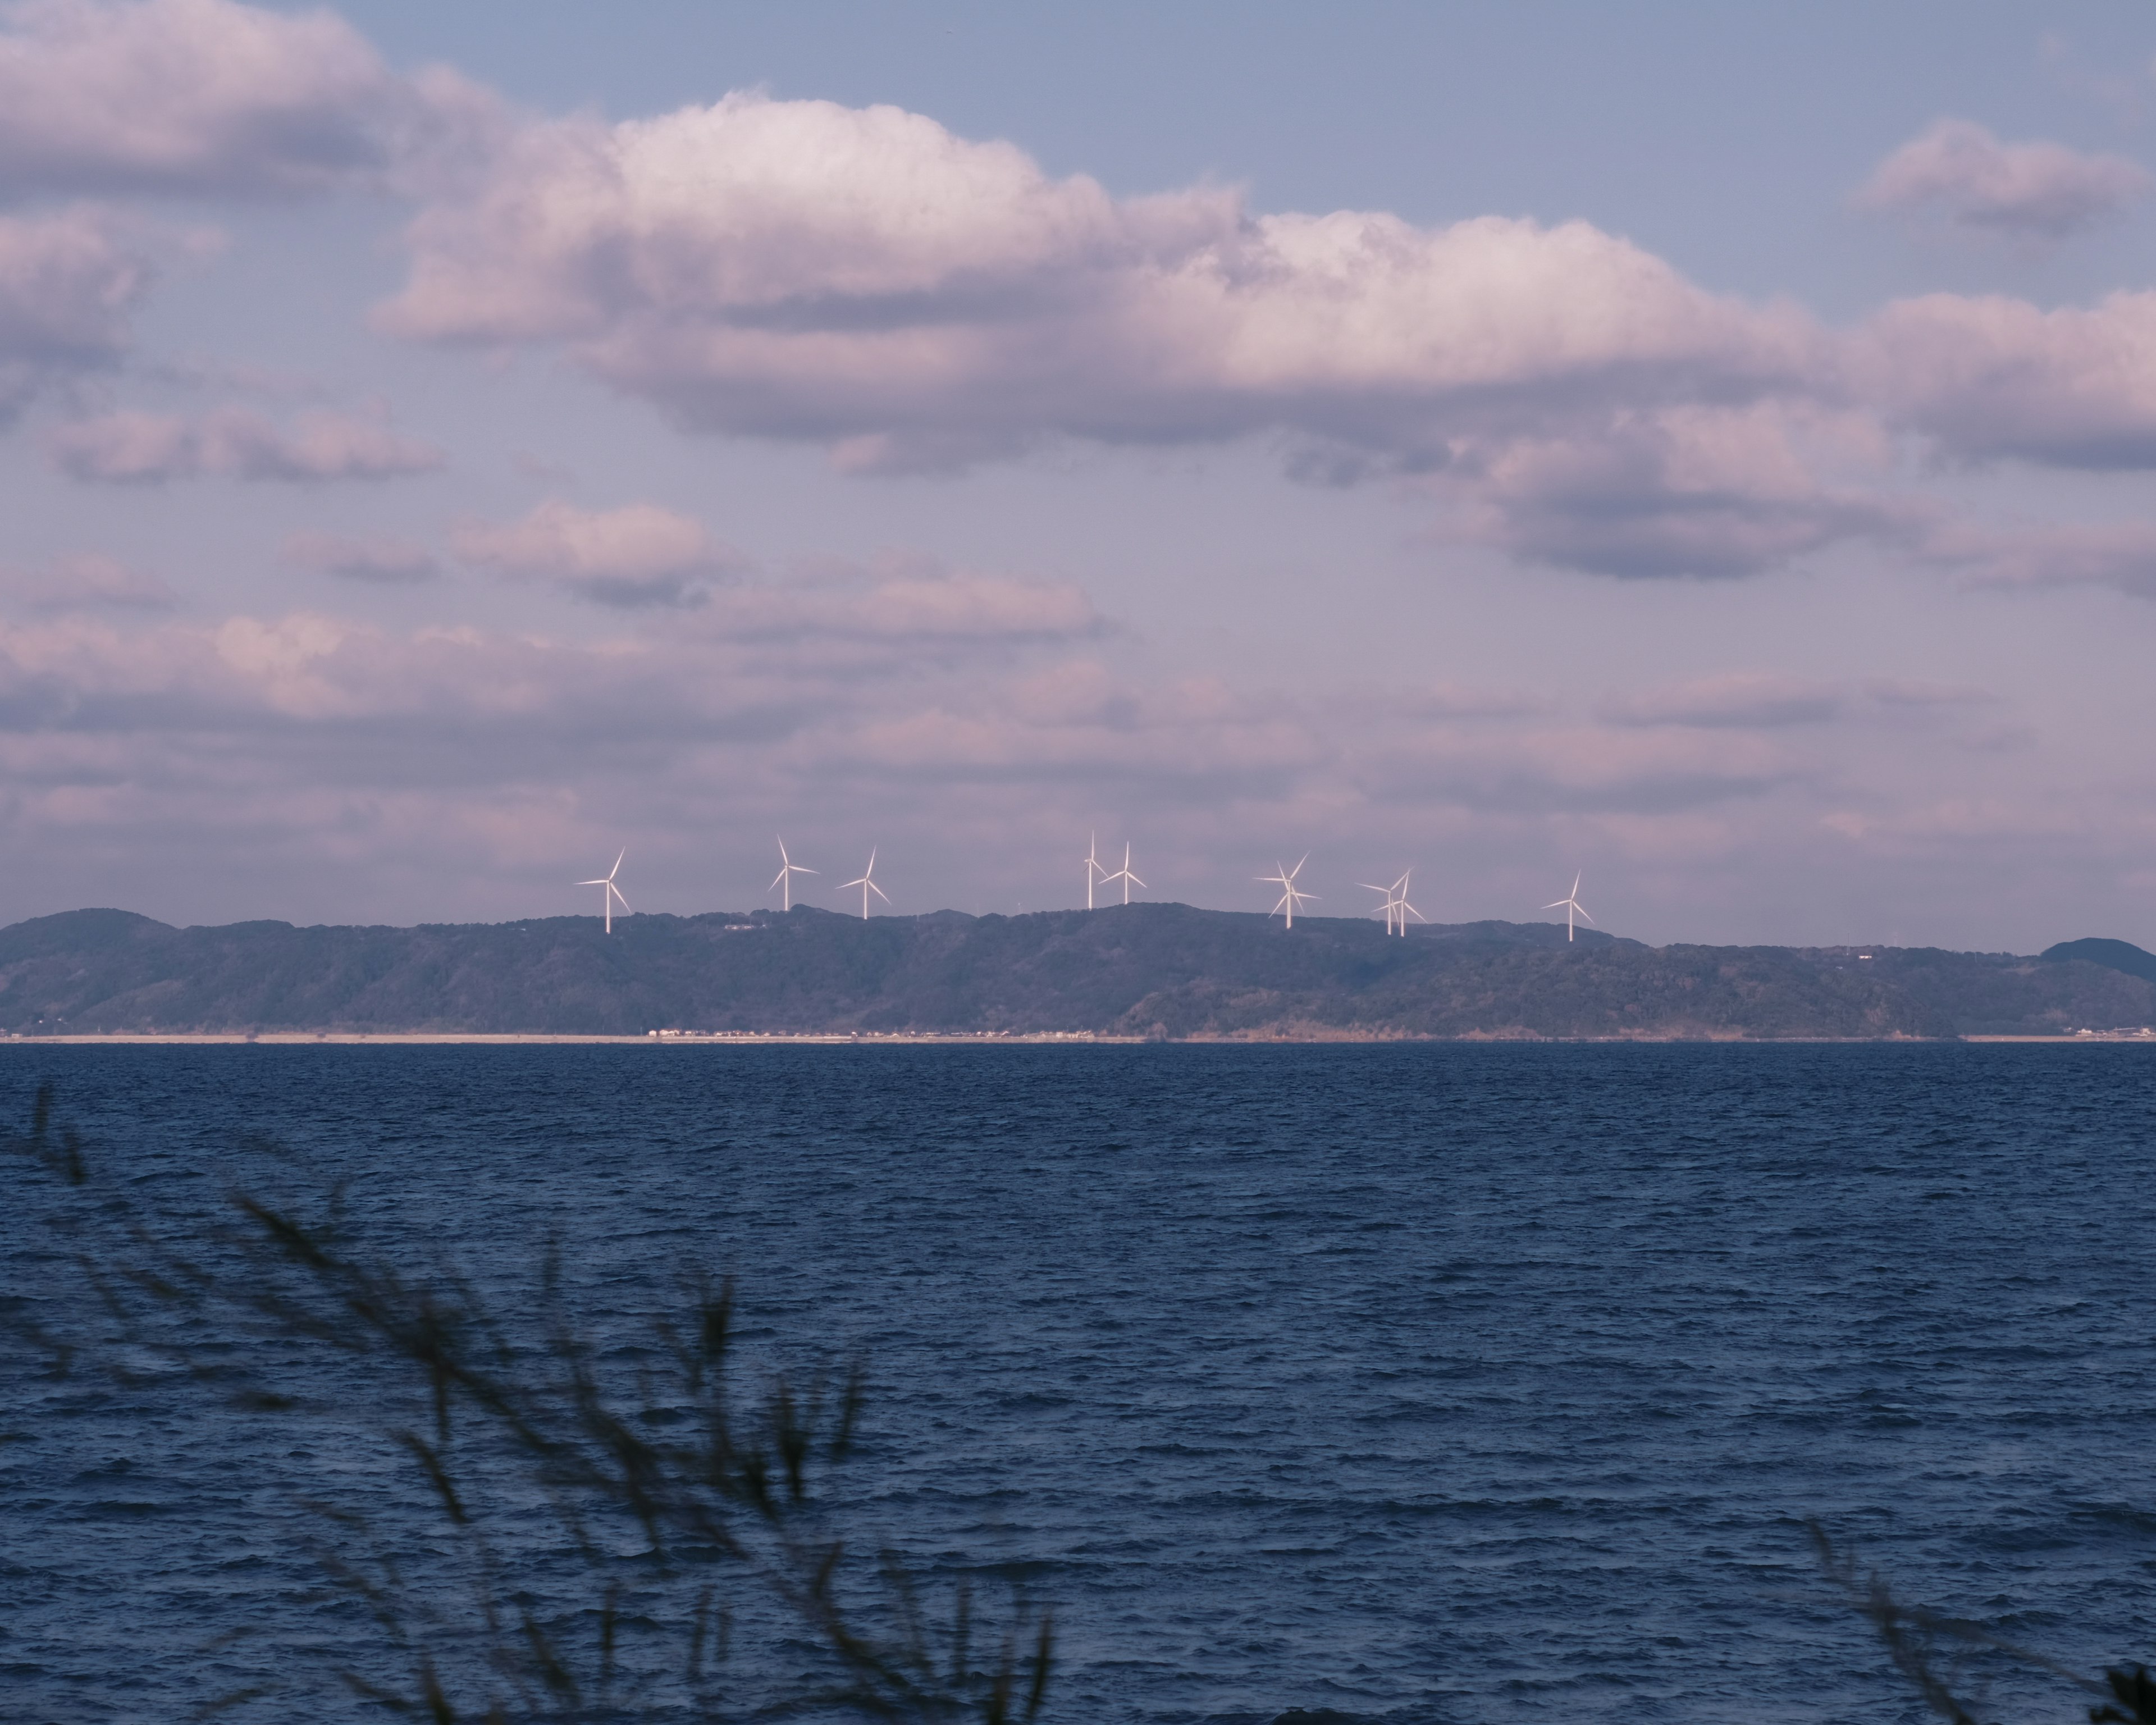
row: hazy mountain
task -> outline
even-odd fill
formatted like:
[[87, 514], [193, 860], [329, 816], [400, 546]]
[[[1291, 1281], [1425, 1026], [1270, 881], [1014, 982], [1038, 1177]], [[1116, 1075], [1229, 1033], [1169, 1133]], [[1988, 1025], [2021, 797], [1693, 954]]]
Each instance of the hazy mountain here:
[[2085, 961], [2156, 983], [2156, 956], [2128, 942], [2106, 938], [2086, 938], [2056, 944], [2040, 955], [2046, 962]]
[[2037, 959], [1925, 949], [1648, 947], [1588, 930], [1568, 944], [1562, 926], [1494, 922], [1418, 927], [1401, 941], [1368, 920], [1301, 918], [1291, 932], [1264, 916], [1151, 904], [1018, 916], [850, 918], [824, 911], [619, 917], [611, 937], [591, 917], [413, 928], [312, 927], [266, 922], [180, 929], [118, 910], [80, 911], [0, 928], [0, 1027], [16, 1032], [259, 1029], [531, 1031], [634, 1034], [657, 1028], [751, 1030], [1081, 1030], [1140, 1035], [1933, 1036], [2156, 1024], [2156, 957], [2120, 942], [2076, 942]]

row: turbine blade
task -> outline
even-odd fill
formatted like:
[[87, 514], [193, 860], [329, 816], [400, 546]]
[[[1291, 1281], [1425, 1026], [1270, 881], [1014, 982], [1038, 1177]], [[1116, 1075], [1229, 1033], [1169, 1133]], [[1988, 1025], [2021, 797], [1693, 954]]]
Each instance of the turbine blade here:
[[1136, 875], [1127, 872], [1126, 877], [1131, 884], [1141, 887], [1145, 887], [1147, 884]]
[[871, 881], [865, 881], [864, 885], [879, 897], [883, 899], [887, 904], [891, 902], [888, 896], [880, 887]]
[[1575, 906], [1574, 907], [1580, 917], [1593, 923], [1595, 920], [1581, 906]]

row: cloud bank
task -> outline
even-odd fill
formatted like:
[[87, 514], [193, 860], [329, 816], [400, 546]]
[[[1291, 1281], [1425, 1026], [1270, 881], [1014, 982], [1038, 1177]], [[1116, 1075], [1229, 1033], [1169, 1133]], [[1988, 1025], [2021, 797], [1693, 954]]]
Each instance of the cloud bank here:
[[[1901, 543], [1927, 512], [1898, 439], [1929, 459], [2099, 467], [2156, 465], [2156, 295], [2121, 294], [2089, 308], [2046, 311], [2019, 300], [1938, 295], [1896, 302], [1850, 331], [1828, 330], [1795, 306], [1710, 294], [1636, 245], [1587, 225], [1486, 218], [1424, 229], [1380, 212], [1260, 215], [1215, 187], [1118, 200], [1084, 175], [1055, 179], [1012, 145], [965, 141], [918, 114], [737, 93], [714, 105], [613, 126], [586, 117], [525, 126], [460, 194], [429, 204], [411, 226], [409, 280], [377, 314], [382, 327], [418, 341], [557, 347], [606, 383], [650, 401], [690, 429], [822, 443], [842, 469], [883, 472], [961, 466], [1066, 439], [1137, 445], [1274, 437], [1298, 476], [1336, 484], [1390, 474], [1442, 501], [1455, 530], [1532, 561], [1621, 576], [1747, 576], [1852, 538]], [[1943, 194], [1945, 159], [1962, 165], [1965, 207], [1999, 223], [2067, 223], [2135, 184], [2124, 165], [2036, 146], [1975, 146], [1950, 129], [1880, 181], [1879, 198]]]

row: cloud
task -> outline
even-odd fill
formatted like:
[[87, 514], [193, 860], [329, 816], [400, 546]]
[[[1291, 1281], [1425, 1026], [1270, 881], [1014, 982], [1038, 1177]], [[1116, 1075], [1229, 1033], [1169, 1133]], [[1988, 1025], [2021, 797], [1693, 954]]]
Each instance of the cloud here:
[[34, 0], [8, 8], [0, 33], [0, 191], [290, 195], [410, 177], [426, 164], [470, 155], [496, 122], [494, 100], [454, 74], [436, 69], [408, 80], [392, 73], [352, 27], [327, 10], [284, 13], [214, 0]]
[[2114, 292], [2092, 307], [2046, 310], [2005, 296], [1929, 295], [1895, 302], [1870, 319], [1847, 344], [1844, 374], [1847, 389], [1871, 402], [1890, 423], [1918, 432], [1943, 456], [1967, 462], [2011, 458], [2066, 468], [2128, 469], [2156, 465], [2156, 291]]
[[[1747, 577], [1852, 538], [1907, 543], [1932, 511], [1894, 493], [1896, 445], [1935, 460], [2124, 467], [2156, 463], [2156, 294], [2118, 294], [2092, 307], [2046, 311], [2019, 300], [1938, 295], [1894, 303], [1849, 332], [1826, 331], [1796, 308], [1710, 295], [1637, 246], [1589, 226], [1485, 218], [1425, 229], [1381, 213], [1257, 215], [1219, 187], [1119, 199], [1083, 175], [1055, 179], [1011, 144], [965, 141], [918, 114], [737, 93], [714, 105], [612, 126], [587, 116], [524, 126], [457, 193], [428, 202], [410, 227], [408, 280], [377, 318], [414, 341], [561, 347], [595, 377], [651, 402], [690, 429], [819, 442], [844, 470], [893, 472], [960, 466], [1070, 439], [1141, 445], [1273, 436], [1295, 475], [1330, 483], [1404, 475], [1446, 503], [1450, 530], [1530, 561], [1621, 577]], [[2066, 220], [2065, 187], [2125, 182], [2101, 162], [2076, 181], [2042, 147], [2009, 146], [1991, 197], [1998, 221]], [[691, 589], [646, 584], [615, 596], [678, 603]], [[1969, 141], [1952, 131], [1929, 135], [1949, 157]], [[1882, 186], [1917, 185], [1906, 162]]]
[[92, 482], [151, 484], [206, 475], [305, 483], [349, 480], [377, 480], [437, 470], [445, 459], [438, 448], [398, 435], [378, 418], [322, 412], [302, 413], [288, 429], [248, 410], [227, 408], [196, 419], [130, 410], [69, 424], [54, 431], [48, 444], [53, 460], [69, 478]]
[[1605, 722], [1628, 727], [1667, 726], [1716, 729], [1767, 729], [1828, 721], [1846, 716], [1853, 702], [1848, 686], [1760, 673], [1731, 673], [1699, 681], [1604, 701], [1596, 711]]
[[831, 647], [856, 643], [906, 644], [928, 649], [944, 644], [973, 651], [989, 645], [1091, 639], [1111, 632], [1084, 591], [1072, 583], [957, 570], [917, 560], [894, 562], [884, 567], [820, 566], [793, 581], [742, 582], [711, 595], [695, 629], [736, 641], [815, 641]]
[[108, 608], [126, 610], [155, 611], [169, 609], [177, 603], [177, 594], [161, 578], [97, 554], [77, 554], [59, 558], [41, 571], [0, 570], [0, 599], [27, 611], [48, 614], [80, 612]]
[[1597, 706], [1596, 715], [1604, 723], [1625, 728], [1678, 727], [1704, 730], [1767, 731], [1858, 719], [1891, 711], [1963, 707], [1990, 704], [1994, 698], [1984, 690], [1904, 680], [1831, 681], [1755, 672], [1733, 672], [1633, 695], [1609, 697]]
[[1830, 489], [1819, 477], [1822, 451], [1799, 448], [1802, 429], [1786, 409], [1766, 403], [1744, 408], [1684, 407], [1614, 417], [1604, 424], [1558, 435], [1517, 437], [1467, 446], [1438, 484], [1465, 502], [1467, 534], [1528, 560], [1623, 578], [1732, 578], [1752, 575], [1839, 541], [1899, 531], [1904, 511], [1861, 493]]
[[1955, 223], [2021, 239], [2056, 240], [2118, 213], [2150, 189], [2151, 176], [2138, 164], [2118, 156], [2082, 153], [2052, 141], [2003, 144], [1983, 127], [1965, 121], [1942, 120], [1884, 159], [1855, 198], [1860, 208], [1905, 213], [1935, 208]]
[[95, 212], [80, 209], [32, 218], [0, 217], [0, 418], [14, 413], [38, 390], [62, 378], [115, 364], [129, 342], [128, 317], [148, 286], [151, 271], [145, 257], [119, 242], [107, 221]]
[[413, 584], [436, 580], [441, 574], [439, 561], [426, 547], [411, 542], [382, 536], [354, 537], [303, 531], [288, 536], [281, 547], [281, 557], [289, 563], [343, 578], [384, 585]]
[[1055, 180], [1010, 144], [970, 142], [911, 112], [735, 94], [712, 105], [613, 126], [580, 118], [529, 127], [499, 154], [471, 195], [435, 202], [412, 225], [410, 279], [379, 320], [410, 339], [495, 345], [562, 344], [590, 372], [701, 429], [817, 441], [855, 470], [952, 466], [1065, 437], [1145, 444], [1282, 431], [1413, 470], [1444, 465], [1459, 434], [1547, 427], [1577, 414], [1697, 397], [1746, 400], [1803, 373], [1820, 336], [1801, 312], [1706, 294], [1652, 255], [1591, 227], [1488, 218], [1428, 230], [1380, 213], [1253, 216], [1233, 192], [1209, 187], [1119, 201], [1083, 175]]
[[465, 562], [509, 577], [545, 580], [583, 600], [619, 608], [690, 608], [706, 603], [711, 583], [747, 566], [743, 554], [715, 539], [699, 521], [656, 506], [639, 503], [609, 511], [585, 511], [557, 500], [542, 503], [520, 521], [506, 524], [465, 523], [453, 534], [454, 549]]
[[1942, 528], [1928, 537], [1920, 553], [1927, 562], [1962, 572], [1980, 583], [2003, 586], [2100, 585], [2137, 598], [2156, 598], [2156, 522], [2125, 521], [1997, 528], [1958, 526]]

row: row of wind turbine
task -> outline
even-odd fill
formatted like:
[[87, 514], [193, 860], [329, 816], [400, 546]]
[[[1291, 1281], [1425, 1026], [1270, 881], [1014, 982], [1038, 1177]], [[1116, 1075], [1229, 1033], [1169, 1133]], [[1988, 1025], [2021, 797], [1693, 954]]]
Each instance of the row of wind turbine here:
[[[1111, 872], [1097, 859], [1097, 834], [1091, 839], [1086, 862], [1086, 909], [1094, 910], [1096, 886], [1122, 883], [1122, 904], [1130, 903], [1130, 887], [1147, 886], [1132, 870], [1131, 845], [1127, 843], [1122, 869]], [[1428, 921], [1407, 899], [1411, 869], [1389, 886], [1358, 882], [1363, 889], [1381, 893], [1388, 935], [1406, 936], [1409, 918]], [[1291, 930], [1296, 912], [1306, 902], [1319, 902], [1318, 896], [1300, 890], [1296, 882], [1308, 858], [1306, 853], [1292, 870], [1277, 863], [1276, 875], [1257, 877], [1260, 883], [1282, 886], [1282, 895], [1270, 914], [1284, 916], [1286, 927]], [[617, 904], [625, 914], [631, 910], [616, 880], [626, 853], [624, 848], [607, 875], [575, 884], [602, 888], [605, 932], [610, 935], [612, 913]], [[782, 891], [783, 909], [791, 911], [791, 880], [794, 875], [816, 875], [818, 870], [793, 863], [781, 835], [778, 840], [783, 865], [770, 886]], [[1594, 925], [1594, 920], [1577, 899], [1584, 870], [1580, 870], [1567, 897], [1541, 907], [1567, 909], [1568, 942], [1575, 940], [1578, 919]], [[870, 916], [870, 895], [892, 902], [872, 877], [877, 848], [873, 846], [863, 876], [842, 885], [841, 890], [862, 889], [862, 919]]]

